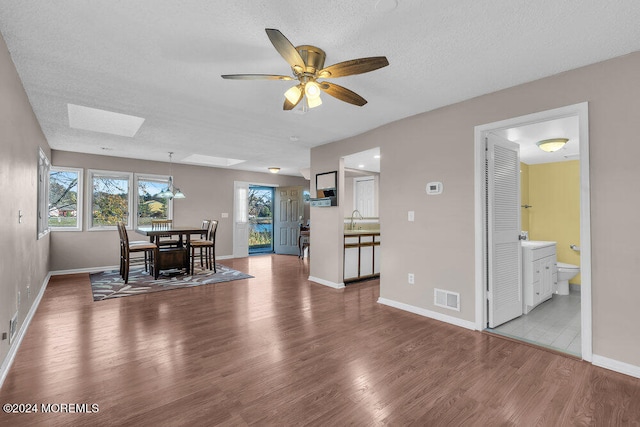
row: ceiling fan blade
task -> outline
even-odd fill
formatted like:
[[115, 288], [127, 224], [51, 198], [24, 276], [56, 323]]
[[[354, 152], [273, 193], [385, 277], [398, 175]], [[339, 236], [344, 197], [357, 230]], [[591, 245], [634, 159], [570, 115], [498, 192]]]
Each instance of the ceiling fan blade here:
[[301, 56], [292, 43], [277, 29], [264, 29], [275, 48], [296, 72], [302, 72], [305, 68], [305, 63]]
[[249, 80], [293, 80], [293, 78], [288, 76], [277, 75], [255, 74], [234, 74], [230, 75], [221, 75], [222, 78], [226, 79]]
[[365, 99], [356, 93], [348, 89], [338, 85], [326, 82], [318, 82], [320, 88], [326, 93], [342, 101], [358, 106], [364, 106], [367, 102]]
[[283, 110], [291, 110], [297, 106], [303, 98], [304, 96], [304, 92], [302, 86], [303, 85], [298, 85], [298, 89], [300, 89], [297, 101], [293, 102], [289, 101], [290, 100], [286, 97], [285, 96], [285, 101], [283, 106]]
[[332, 65], [321, 70], [317, 75], [321, 78], [331, 78], [347, 76], [369, 72], [389, 65], [387, 58], [383, 56], [378, 57], [373, 57], [361, 58], [347, 61]]

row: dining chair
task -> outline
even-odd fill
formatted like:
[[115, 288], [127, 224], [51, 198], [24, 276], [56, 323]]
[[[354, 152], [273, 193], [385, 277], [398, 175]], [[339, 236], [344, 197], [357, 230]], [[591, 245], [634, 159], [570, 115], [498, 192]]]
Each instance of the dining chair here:
[[300, 232], [298, 240], [299, 253], [298, 258], [304, 258], [304, 252], [307, 248], [307, 254], [310, 259], [310, 227], [305, 227], [300, 224]]
[[[167, 230], [171, 228], [173, 224], [173, 219], [152, 219], [151, 222], [152, 230]], [[158, 246], [180, 246], [180, 240], [173, 238], [168, 234], [164, 235], [157, 236], [156, 242]]]
[[[205, 239], [195, 239], [190, 242], [191, 251], [190, 258], [192, 273], [194, 270], [194, 263], [196, 256], [200, 256], [200, 266], [203, 267], [203, 256], [206, 263], [206, 268], [213, 270], [215, 274], [217, 272], [215, 260], [215, 243], [218, 221], [216, 220], [208, 220], [208, 225]], [[199, 253], [195, 253], [197, 249]]]
[[142, 242], [133, 244], [129, 242], [127, 231], [123, 222], [118, 222], [117, 227], [119, 232], [121, 253], [120, 262], [120, 273], [126, 285], [128, 283], [131, 260], [131, 253], [144, 252], [145, 256], [145, 270], [147, 270], [147, 258], [149, 261], [148, 271], [153, 272], [155, 267], [155, 260], [157, 260], [158, 251], [158, 247], [156, 244], [148, 242]]

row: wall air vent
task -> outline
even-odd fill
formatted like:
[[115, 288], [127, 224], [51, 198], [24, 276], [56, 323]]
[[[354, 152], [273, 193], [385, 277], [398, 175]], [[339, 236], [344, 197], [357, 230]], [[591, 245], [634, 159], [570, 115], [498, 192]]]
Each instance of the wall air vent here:
[[437, 306], [453, 310], [460, 311], [460, 294], [453, 292], [439, 289], [435, 288], [434, 291], [434, 304]]

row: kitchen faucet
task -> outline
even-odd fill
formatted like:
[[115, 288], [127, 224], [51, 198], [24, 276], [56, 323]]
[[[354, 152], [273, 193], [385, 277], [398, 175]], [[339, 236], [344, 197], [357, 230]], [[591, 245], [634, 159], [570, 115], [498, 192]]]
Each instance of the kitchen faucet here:
[[357, 209], [352, 212], [350, 224], [350, 230], [353, 230], [354, 222], [354, 218], [356, 214], [356, 212], [360, 220], [364, 219], [364, 218], [360, 212]]

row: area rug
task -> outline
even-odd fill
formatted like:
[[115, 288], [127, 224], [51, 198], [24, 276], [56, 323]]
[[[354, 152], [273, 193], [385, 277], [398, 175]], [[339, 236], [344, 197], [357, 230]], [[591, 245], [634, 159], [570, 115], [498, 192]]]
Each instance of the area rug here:
[[110, 299], [161, 291], [185, 288], [220, 283], [254, 277], [222, 265], [216, 264], [217, 272], [215, 273], [211, 270], [196, 270], [196, 274], [191, 275], [177, 274], [161, 275], [156, 281], [150, 273], [145, 272], [143, 267], [135, 267], [130, 270], [128, 283], [125, 284], [118, 270], [112, 270], [90, 274], [91, 287], [94, 301]]

